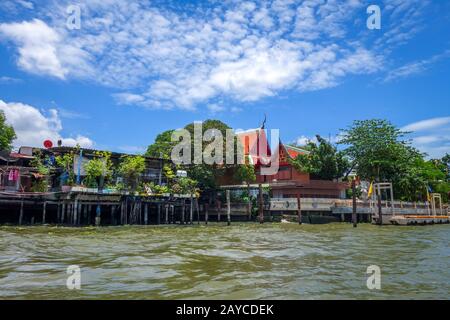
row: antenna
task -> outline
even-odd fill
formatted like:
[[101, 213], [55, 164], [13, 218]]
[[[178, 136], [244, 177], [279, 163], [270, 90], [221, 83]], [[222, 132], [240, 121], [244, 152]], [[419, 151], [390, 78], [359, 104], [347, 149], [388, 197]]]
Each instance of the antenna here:
[[265, 129], [265, 124], [267, 119], [266, 114], [265, 112], [264, 115], [264, 119], [261, 126], [261, 129]]

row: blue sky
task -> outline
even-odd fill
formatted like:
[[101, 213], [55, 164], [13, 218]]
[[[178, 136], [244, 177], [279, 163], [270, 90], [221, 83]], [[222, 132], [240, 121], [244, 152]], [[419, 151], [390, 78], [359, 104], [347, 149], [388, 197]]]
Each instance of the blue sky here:
[[[450, 151], [450, 2], [419, 0], [363, 1], [356, 0], [340, 1], [313, 0], [305, 1], [138, 1], [134, 2], [113, 0], [63, 1], [3, 0], [0, 4], [0, 108], [14, 126], [18, 135], [15, 145], [41, 146], [44, 139], [62, 139], [65, 144], [135, 153], [143, 152], [159, 132], [183, 126], [192, 121], [218, 118], [237, 130], [258, 127], [266, 113], [268, 128], [279, 128], [282, 141], [303, 143], [317, 133], [335, 140], [340, 128], [346, 128], [354, 119], [387, 118], [398, 126], [414, 132], [414, 145], [436, 158]], [[381, 30], [369, 30], [366, 25], [368, 6], [373, 4], [381, 7]], [[76, 4], [80, 10], [80, 28], [71, 29], [66, 26], [71, 15], [66, 8]]]

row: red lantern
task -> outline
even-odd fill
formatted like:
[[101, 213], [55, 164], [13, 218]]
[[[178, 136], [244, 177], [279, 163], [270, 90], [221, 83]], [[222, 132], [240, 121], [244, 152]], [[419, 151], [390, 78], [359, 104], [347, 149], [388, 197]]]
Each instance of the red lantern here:
[[52, 141], [48, 140], [45, 140], [43, 144], [45, 148], [52, 148], [53, 144]]

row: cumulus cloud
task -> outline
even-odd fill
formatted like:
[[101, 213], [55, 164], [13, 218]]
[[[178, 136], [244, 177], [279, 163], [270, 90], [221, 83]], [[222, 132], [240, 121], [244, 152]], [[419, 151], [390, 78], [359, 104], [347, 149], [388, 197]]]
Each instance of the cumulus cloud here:
[[59, 78], [64, 79], [67, 72], [62, 66], [56, 52], [56, 47], [57, 43], [60, 39], [58, 33], [41, 20], [35, 19], [31, 21], [26, 21], [18, 23], [0, 24], [0, 34], [12, 40], [17, 45], [19, 53], [18, 65], [23, 69], [30, 72], [37, 73], [49, 74]]
[[63, 145], [70, 146], [74, 146], [78, 144], [82, 147], [89, 148], [94, 145], [93, 141], [88, 137], [81, 135], [77, 135], [74, 137], [65, 137], [61, 135], [62, 125], [57, 109], [50, 109], [47, 113], [41, 112], [38, 108], [25, 104], [13, 102], [8, 103], [0, 100], [0, 110], [4, 112], [8, 123], [13, 126], [17, 136], [17, 138], [13, 143], [15, 147], [24, 146], [28, 146], [41, 147], [44, 140], [48, 139], [55, 143], [59, 140], [62, 140]]
[[[115, 100], [120, 104], [168, 109], [177, 108], [192, 110], [202, 103], [206, 105], [223, 98], [240, 102], [253, 101], [276, 95], [285, 90], [307, 91], [324, 89], [338, 85], [349, 75], [371, 74], [382, 70], [387, 41], [394, 36], [380, 37], [376, 45], [350, 30], [356, 28], [367, 31], [364, 19], [358, 18], [370, 2], [361, 0], [333, 1], [312, 0], [299, 2], [278, 0], [259, 2], [213, 2], [211, 6], [195, 4], [181, 10], [174, 5], [149, 2], [110, 1], [79, 1], [82, 21], [80, 30], [69, 30], [65, 27], [67, 15], [65, 10], [70, 1], [52, 2], [40, 19], [0, 24], [0, 34], [17, 46], [18, 64], [25, 71], [57, 77], [61, 79], [80, 78], [116, 88]], [[387, 6], [386, 13], [401, 21], [407, 15], [408, 21], [413, 19], [408, 0], [396, 0], [397, 6]], [[398, 32], [402, 33], [408, 26], [402, 25]]]

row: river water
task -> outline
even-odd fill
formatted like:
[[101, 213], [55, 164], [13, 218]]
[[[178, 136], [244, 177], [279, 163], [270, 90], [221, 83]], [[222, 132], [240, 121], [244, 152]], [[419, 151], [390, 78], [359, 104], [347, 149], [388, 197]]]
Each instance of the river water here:
[[[450, 225], [420, 226], [414, 227], [376, 226], [362, 223], [355, 230], [350, 224], [336, 223], [323, 225], [269, 224], [246, 223], [227, 226], [223, 224], [184, 226], [129, 226], [93, 228], [37, 227], [0, 227], [0, 299], [232, 299], [450, 299]], [[66, 285], [67, 269], [71, 264], [81, 267], [81, 290], [69, 290]], [[375, 264], [381, 268], [381, 289], [369, 290], [366, 284], [368, 276], [366, 268]]]

